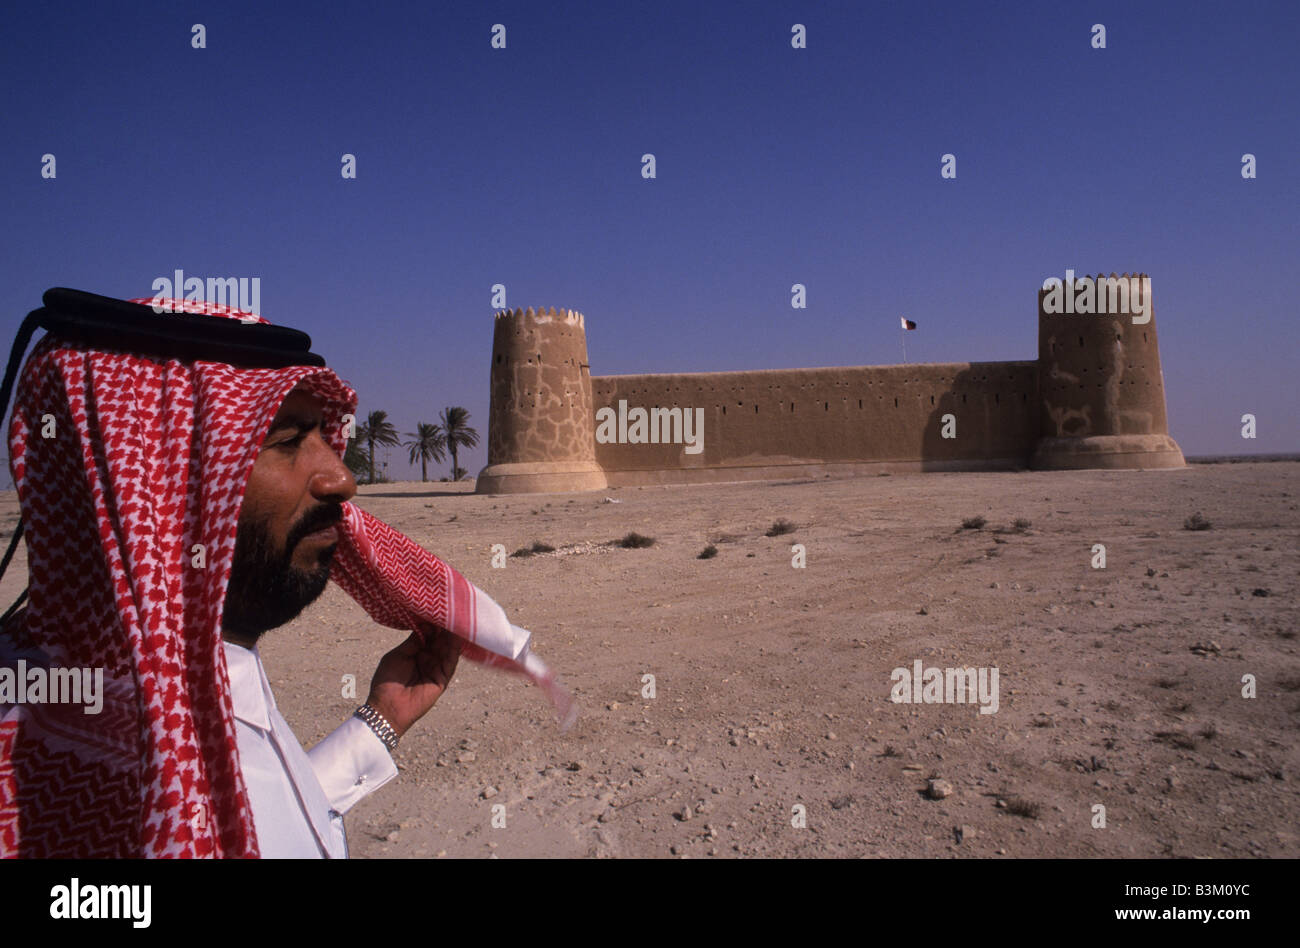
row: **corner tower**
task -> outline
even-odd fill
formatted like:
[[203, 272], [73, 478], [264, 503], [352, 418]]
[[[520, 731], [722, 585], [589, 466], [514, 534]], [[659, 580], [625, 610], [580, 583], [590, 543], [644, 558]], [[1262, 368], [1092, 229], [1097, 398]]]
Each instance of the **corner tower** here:
[[476, 493], [560, 492], [600, 489], [607, 486], [605, 475], [595, 459], [594, 421], [584, 316], [571, 310], [536, 310], [530, 307], [496, 313], [492, 356], [487, 466], [478, 474]]
[[1030, 466], [1039, 469], [1108, 469], [1175, 468], [1186, 466], [1182, 451], [1168, 434], [1165, 393], [1148, 275], [1130, 274], [1117, 278], [1113, 272], [1109, 279], [1100, 274], [1095, 280], [1093, 298], [1086, 306], [1069, 306], [1075, 313], [1047, 312], [1044, 303], [1055, 293], [1052, 307], [1072, 290], [1039, 290], [1039, 388], [1040, 436]]

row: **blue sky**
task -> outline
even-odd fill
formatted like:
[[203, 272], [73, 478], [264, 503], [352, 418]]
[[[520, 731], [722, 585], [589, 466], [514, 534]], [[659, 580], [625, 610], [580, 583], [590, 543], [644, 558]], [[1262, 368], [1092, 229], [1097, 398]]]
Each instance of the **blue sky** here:
[[[126, 297], [151, 295], [153, 280], [172, 274], [260, 277], [263, 315], [312, 333], [316, 349], [361, 393], [361, 410], [386, 409], [403, 433], [450, 405], [467, 406], [484, 442], [461, 462], [474, 473], [485, 463], [493, 283], [505, 284], [508, 306], [565, 306], [585, 313], [594, 375], [901, 362], [898, 316], [918, 321], [907, 341], [910, 361], [1034, 359], [1036, 286], [1067, 269], [1151, 274], [1173, 435], [1187, 454], [1300, 451], [1295, 378], [1300, 151], [1300, 7], [1275, 3], [661, 3], [377, 3], [329, 13], [317, 4], [31, 4], [7, 13], [10, 47], [0, 65], [6, 133], [0, 140], [0, 208], [4, 208], [0, 294], [6, 340], [50, 285]], [[1239, 417], [1258, 415], [1259, 439], [1241, 440]], [[808, 309], [790, 309], [791, 284], [807, 285]], [[806, 24], [808, 49], [790, 48], [791, 24]], [[940, 178], [942, 154], [957, 156], [957, 179]], [[1256, 155], [1258, 179], [1242, 180], [1242, 154]], [[391, 452], [390, 475], [410, 476], [403, 452]], [[492, 24], [506, 25], [507, 49], [490, 48]], [[1093, 23], [1107, 26], [1107, 49], [1090, 47]], [[356, 180], [340, 177], [342, 154], [357, 156]], [[191, 49], [192, 24], [205, 24], [207, 49]], [[642, 154], [656, 155], [657, 179], [641, 178]], [[56, 155], [57, 179], [41, 178], [43, 154]]]

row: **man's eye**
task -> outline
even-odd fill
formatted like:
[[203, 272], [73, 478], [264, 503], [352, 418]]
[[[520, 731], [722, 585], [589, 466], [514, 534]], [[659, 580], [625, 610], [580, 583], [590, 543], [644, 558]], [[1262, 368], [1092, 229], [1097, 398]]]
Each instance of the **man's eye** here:
[[299, 433], [296, 437], [279, 442], [280, 446], [288, 446], [297, 447], [303, 442], [306, 436], [307, 432], [304, 431]]

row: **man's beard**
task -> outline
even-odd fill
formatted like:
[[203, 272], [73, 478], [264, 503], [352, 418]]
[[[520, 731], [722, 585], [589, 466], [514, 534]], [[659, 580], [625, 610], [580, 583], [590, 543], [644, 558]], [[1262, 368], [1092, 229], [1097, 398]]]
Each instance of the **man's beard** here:
[[293, 553], [299, 541], [308, 534], [332, 525], [341, 524], [342, 516], [341, 504], [324, 504], [311, 510], [289, 533], [283, 553], [277, 553], [272, 542], [266, 520], [239, 519], [233, 563], [223, 609], [222, 628], [252, 644], [266, 631], [290, 622], [323, 592], [328, 582], [335, 546], [327, 547], [319, 557], [317, 565], [305, 572], [292, 564]]

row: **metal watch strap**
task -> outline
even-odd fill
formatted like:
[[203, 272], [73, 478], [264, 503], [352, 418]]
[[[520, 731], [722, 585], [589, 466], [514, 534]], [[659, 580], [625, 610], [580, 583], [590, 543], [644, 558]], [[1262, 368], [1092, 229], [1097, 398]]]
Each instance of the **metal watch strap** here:
[[367, 703], [361, 706], [354, 712], [354, 716], [366, 723], [375, 734], [385, 745], [389, 751], [394, 750], [398, 742], [398, 736], [395, 730], [387, 720], [377, 711]]

